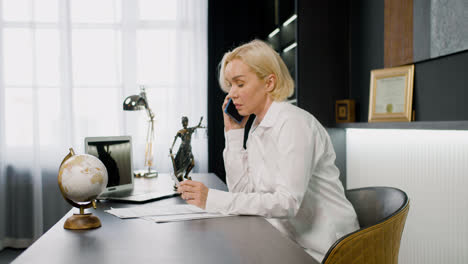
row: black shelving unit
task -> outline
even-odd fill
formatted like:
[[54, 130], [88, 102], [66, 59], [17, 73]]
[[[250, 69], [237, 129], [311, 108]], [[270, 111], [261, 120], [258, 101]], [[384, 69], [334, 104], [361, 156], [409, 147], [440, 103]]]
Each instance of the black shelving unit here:
[[[269, 32], [264, 36], [264, 40], [270, 44], [280, 55], [288, 68], [291, 75], [297, 84], [296, 71], [297, 64], [296, 61], [296, 34], [297, 22], [295, 5], [295, 1], [276, 0], [274, 1], [270, 1], [269, 16], [273, 18], [273, 24], [270, 23], [271, 28]], [[295, 91], [295, 93], [287, 99], [294, 102], [297, 100], [296, 95], [297, 85]], [[291, 23], [285, 24], [289, 19]]]

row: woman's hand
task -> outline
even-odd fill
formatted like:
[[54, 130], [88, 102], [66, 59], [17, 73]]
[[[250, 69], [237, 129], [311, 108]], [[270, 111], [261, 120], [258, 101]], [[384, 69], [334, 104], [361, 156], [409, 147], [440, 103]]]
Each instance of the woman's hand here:
[[230, 98], [228, 94], [225, 98], [225, 99], [222, 106], [222, 110], [224, 122], [225, 130], [226, 132], [232, 129], [240, 129], [244, 128], [247, 122], [248, 118], [246, 115], [240, 124], [235, 121], [228, 115], [224, 112], [224, 110]]
[[201, 208], [201, 209], [205, 209], [209, 189], [202, 183], [196, 181], [186, 180], [182, 182], [181, 181], [180, 185], [177, 190], [178, 193], [181, 193], [181, 197], [189, 204], [191, 204]]

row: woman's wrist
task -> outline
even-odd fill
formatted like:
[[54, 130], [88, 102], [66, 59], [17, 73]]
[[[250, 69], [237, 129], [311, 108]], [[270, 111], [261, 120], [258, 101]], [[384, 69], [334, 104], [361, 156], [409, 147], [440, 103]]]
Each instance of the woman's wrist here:
[[232, 129], [228, 131], [225, 132], [225, 140], [226, 138], [225, 146], [229, 149], [233, 150], [237, 149], [241, 149], [243, 146], [244, 133], [244, 129], [243, 128], [241, 129]]

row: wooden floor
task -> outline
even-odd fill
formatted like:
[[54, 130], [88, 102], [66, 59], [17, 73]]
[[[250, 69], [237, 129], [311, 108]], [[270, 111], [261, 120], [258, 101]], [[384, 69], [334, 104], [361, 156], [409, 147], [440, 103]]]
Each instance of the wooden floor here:
[[0, 264], [6, 264], [10, 263], [25, 250], [23, 249], [17, 249], [5, 248], [4, 250], [0, 251]]

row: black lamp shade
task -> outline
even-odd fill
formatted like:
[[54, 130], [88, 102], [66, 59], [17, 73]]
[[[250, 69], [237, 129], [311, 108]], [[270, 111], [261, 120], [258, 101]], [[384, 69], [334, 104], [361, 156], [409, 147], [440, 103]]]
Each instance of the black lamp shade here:
[[139, 95], [131, 95], [126, 98], [123, 103], [123, 110], [128, 110], [132, 111], [139, 110], [143, 110], [147, 108], [147, 104], [145, 99]]

